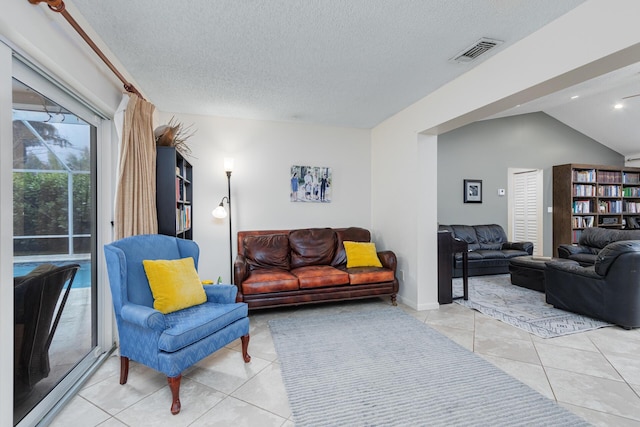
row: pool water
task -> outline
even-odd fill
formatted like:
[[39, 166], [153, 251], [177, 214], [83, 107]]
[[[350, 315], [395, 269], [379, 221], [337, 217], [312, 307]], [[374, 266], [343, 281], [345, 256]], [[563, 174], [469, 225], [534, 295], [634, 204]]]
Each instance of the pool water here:
[[[47, 262], [56, 266], [60, 266], [72, 263], [76, 263], [80, 265], [80, 268], [76, 274], [72, 287], [75, 288], [87, 288], [91, 286], [91, 260], [82, 260], [80, 261]], [[14, 277], [26, 275], [39, 265], [46, 263], [44, 262], [30, 262], [26, 263], [15, 263], [13, 273]]]

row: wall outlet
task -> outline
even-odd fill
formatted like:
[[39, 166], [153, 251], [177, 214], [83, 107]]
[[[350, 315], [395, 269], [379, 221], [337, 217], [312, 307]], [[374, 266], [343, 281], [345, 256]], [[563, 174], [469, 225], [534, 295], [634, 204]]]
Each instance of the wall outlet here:
[[398, 272], [400, 280], [404, 281], [405, 277], [404, 276], [404, 272], [403, 270], [399, 270]]
[[505, 189], [498, 189], [498, 195], [500, 196], [504, 196], [506, 193]]
[[553, 207], [547, 207], [547, 212], [549, 213], [553, 213]]

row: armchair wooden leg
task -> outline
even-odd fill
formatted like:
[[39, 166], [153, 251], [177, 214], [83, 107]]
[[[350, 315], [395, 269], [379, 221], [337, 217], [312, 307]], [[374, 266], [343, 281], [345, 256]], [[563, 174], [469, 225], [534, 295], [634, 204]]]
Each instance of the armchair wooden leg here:
[[172, 400], [171, 412], [174, 416], [179, 413], [181, 409], [181, 404], [179, 398], [179, 391], [181, 379], [181, 374], [176, 377], [167, 377], [169, 386], [172, 394]]
[[242, 353], [245, 363], [249, 363], [251, 359], [251, 357], [248, 353], [248, 346], [250, 337], [248, 333], [247, 335], [241, 337], [242, 347]]
[[120, 384], [122, 385], [126, 384], [128, 378], [129, 362], [129, 358], [127, 357], [121, 356], [120, 359], [121, 365], [120, 380]]

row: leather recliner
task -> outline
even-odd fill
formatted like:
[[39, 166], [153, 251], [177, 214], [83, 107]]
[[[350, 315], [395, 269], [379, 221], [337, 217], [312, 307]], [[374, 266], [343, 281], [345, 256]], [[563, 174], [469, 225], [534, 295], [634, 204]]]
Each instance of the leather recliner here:
[[573, 260], [578, 262], [584, 266], [589, 266], [594, 264], [600, 251], [607, 245], [616, 241], [627, 240], [640, 240], [640, 230], [627, 230], [610, 229], [595, 227], [590, 227], [583, 230], [577, 245], [565, 244], [560, 244], [557, 249], [559, 258], [564, 258]]
[[547, 261], [545, 276], [546, 288], [546, 302], [556, 307], [613, 323], [628, 329], [640, 326], [640, 241], [634, 240], [612, 242], [599, 251], [594, 266], [582, 266], [576, 261]]

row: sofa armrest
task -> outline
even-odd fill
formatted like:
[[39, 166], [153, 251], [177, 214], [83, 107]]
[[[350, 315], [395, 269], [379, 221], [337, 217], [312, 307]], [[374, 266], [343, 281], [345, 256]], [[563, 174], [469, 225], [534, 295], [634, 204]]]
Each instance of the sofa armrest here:
[[502, 249], [508, 249], [525, 251], [526, 252], [530, 255], [532, 255], [534, 246], [532, 242], [504, 242], [502, 245]]
[[237, 255], [234, 264], [234, 283], [241, 291], [241, 285], [246, 279], [249, 275], [250, 271], [249, 265], [246, 259], [243, 255]]
[[598, 254], [601, 249], [593, 248], [588, 246], [565, 244], [560, 244], [558, 247], [558, 254], [559, 258], [568, 258], [572, 255], [581, 254]]
[[553, 276], [553, 271], [568, 274], [577, 275], [593, 279], [603, 279], [595, 270], [593, 266], [586, 267], [582, 266], [577, 262], [572, 260], [568, 261], [556, 261], [552, 260], [545, 262], [545, 265], [547, 270], [547, 274], [552, 274]]
[[166, 327], [164, 316], [161, 312], [152, 308], [136, 304], [129, 303], [122, 306], [121, 315], [122, 320], [147, 329], [152, 329], [156, 331], [164, 331]]
[[382, 251], [377, 253], [378, 257], [382, 263], [383, 267], [390, 269], [395, 273], [397, 268], [397, 259], [395, 253], [391, 251]]
[[203, 286], [207, 297], [207, 301], [210, 302], [224, 304], [230, 304], [235, 302], [238, 289], [235, 285], [222, 284], [214, 285]]

